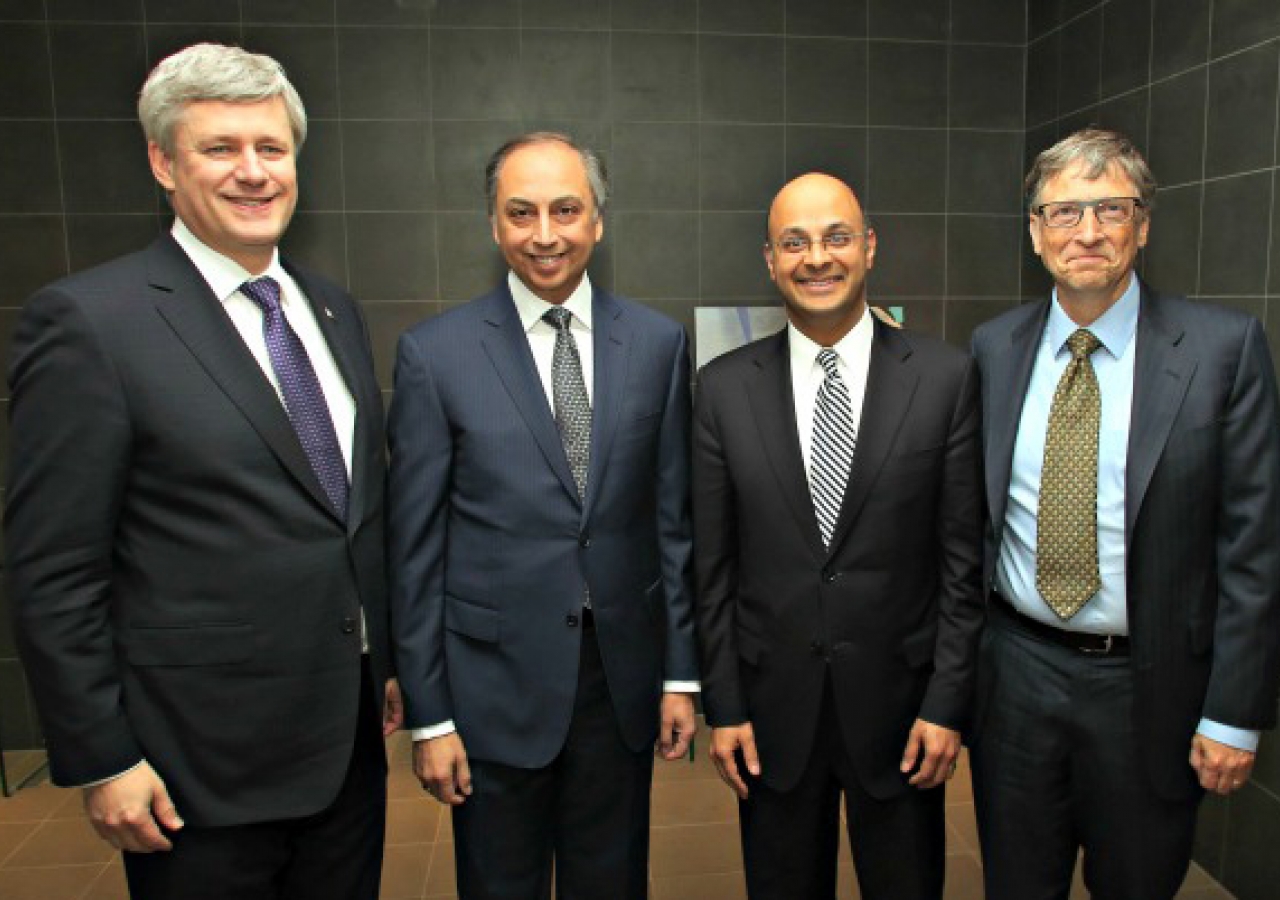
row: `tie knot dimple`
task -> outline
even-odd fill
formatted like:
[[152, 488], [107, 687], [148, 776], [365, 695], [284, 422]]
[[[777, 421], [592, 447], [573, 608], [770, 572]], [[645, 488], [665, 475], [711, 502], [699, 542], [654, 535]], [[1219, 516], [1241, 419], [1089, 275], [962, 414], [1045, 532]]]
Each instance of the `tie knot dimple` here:
[[546, 311], [542, 318], [550, 325], [559, 331], [566, 331], [569, 327], [572, 315], [570, 311], [562, 307], [556, 306]]
[[817, 360], [824, 370], [828, 377], [834, 376], [838, 374], [837, 361], [838, 363], [838, 356], [835, 351], [829, 348], [822, 348], [818, 355]]
[[1091, 331], [1082, 328], [1075, 331], [1067, 340], [1067, 344], [1075, 358], [1086, 358], [1101, 346], [1101, 342]]
[[241, 287], [242, 292], [266, 312], [272, 312], [280, 307], [280, 286], [272, 277], [263, 277], [245, 282]]

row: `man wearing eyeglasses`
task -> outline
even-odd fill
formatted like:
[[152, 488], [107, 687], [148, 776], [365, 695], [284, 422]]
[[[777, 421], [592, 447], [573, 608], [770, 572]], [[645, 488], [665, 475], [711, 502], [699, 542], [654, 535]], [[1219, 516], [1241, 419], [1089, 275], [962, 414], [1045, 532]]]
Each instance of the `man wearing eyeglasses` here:
[[986, 570], [990, 624], [983, 638], [972, 746], [974, 785], [989, 899], [1066, 897], [1080, 848], [1086, 885], [1095, 899], [1164, 900], [1175, 895], [1189, 865], [1197, 805], [1205, 790], [1230, 795], [1250, 777], [1259, 731], [1276, 723], [1280, 625], [1280, 428], [1273, 370], [1262, 324], [1242, 312], [1158, 294], [1134, 275], [1134, 260], [1148, 238], [1155, 181], [1132, 143], [1117, 133], [1092, 129], [1075, 133], [1039, 155], [1026, 181], [1032, 244], [1056, 283], [1052, 298], [1011, 311], [977, 330], [972, 343], [982, 382], [988, 520]]
[[891, 328], [868, 313], [866, 277], [877, 256], [876, 237], [848, 185], [815, 172], [788, 183], [773, 201], [763, 256], [783, 299], [789, 323], [784, 331], [716, 359], [700, 372], [693, 448], [695, 548], [703, 695], [716, 767], [738, 795], [747, 885], [752, 900], [830, 898], [835, 894], [841, 796], [862, 897], [872, 900], [935, 900], [942, 895], [945, 860], [944, 783], [952, 774], [966, 717], [982, 620], [980, 443], [976, 372], [966, 354], [930, 337]]

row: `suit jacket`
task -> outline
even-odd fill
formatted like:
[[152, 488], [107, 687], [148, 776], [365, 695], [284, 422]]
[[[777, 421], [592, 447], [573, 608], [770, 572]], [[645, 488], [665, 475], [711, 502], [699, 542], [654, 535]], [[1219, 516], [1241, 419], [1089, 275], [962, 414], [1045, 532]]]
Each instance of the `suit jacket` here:
[[329, 805], [343, 780], [356, 733], [363, 606], [377, 685], [388, 676], [383, 532], [384, 464], [381, 403], [361, 312], [345, 292], [305, 271], [288, 267], [310, 301], [357, 407], [350, 509], [345, 526], [332, 511], [276, 393], [223, 308], [185, 253], [167, 234], [149, 248], [53, 284], [30, 298], [17, 325], [12, 356], [11, 445], [6, 527], [8, 563], [19, 643], [46, 736], [53, 779], [63, 785], [83, 784], [118, 774], [145, 757], [167, 783], [181, 816], [195, 825], [230, 825], [311, 814]]
[[[915, 718], [958, 729], [968, 716], [976, 643], [984, 617], [981, 593], [981, 479], [976, 375], [964, 353], [932, 339], [876, 323], [853, 468], [829, 550], [823, 547], [805, 473], [797, 431], [786, 330], [708, 363], [699, 376], [694, 425], [694, 505], [699, 633], [706, 714], [711, 726], [752, 723], [766, 785], [784, 792], [796, 783], [810, 755], [816, 729], [839, 726], [862, 786], [883, 799], [909, 789], [898, 769]], [[839, 723], [818, 721], [829, 672]]]
[[[1262, 326], [1256, 319], [1233, 310], [1159, 295], [1143, 284], [1136, 339], [1133, 404], [1125, 476], [1126, 592], [1136, 694], [1134, 716], [1144, 767], [1158, 792], [1172, 799], [1199, 791], [1188, 758], [1192, 735], [1201, 716], [1238, 728], [1261, 729], [1275, 725], [1280, 637], [1280, 437], [1274, 372]], [[1049, 300], [1018, 307], [976, 330], [972, 347], [981, 372], [987, 493], [986, 584], [992, 584], [1006, 510], [1014, 447], [1033, 364], [1048, 314]]]
[[551, 408], [506, 283], [493, 292], [418, 325], [400, 338], [390, 419], [392, 620], [409, 728], [454, 721], [472, 757], [523, 768], [545, 767], [564, 745], [576, 693], [584, 583], [589, 587], [596, 631], [618, 724], [627, 744], [637, 751], [656, 740], [662, 681], [696, 679], [691, 605], [688, 445], [689, 398], [687, 340], [679, 325], [639, 305], [596, 289], [593, 298], [594, 392], [589, 471], [585, 500], [580, 502]]

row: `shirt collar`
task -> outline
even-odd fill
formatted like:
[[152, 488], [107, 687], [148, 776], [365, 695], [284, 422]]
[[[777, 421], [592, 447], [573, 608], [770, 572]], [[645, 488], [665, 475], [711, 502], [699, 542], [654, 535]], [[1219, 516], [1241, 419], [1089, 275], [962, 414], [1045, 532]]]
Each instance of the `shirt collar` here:
[[[1129, 285], [1119, 299], [1101, 316], [1087, 327], [1114, 358], [1120, 358], [1126, 350], [1136, 331], [1140, 301], [1140, 281], [1131, 271]], [[1070, 319], [1060, 305], [1055, 287], [1047, 325], [1047, 336], [1055, 356], [1063, 350], [1067, 340], [1080, 326]]]
[[[872, 317], [868, 308], [864, 307], [863, 314], [853, 328], [831, 348], [845, 364], [850, 364], [858, 354], [868, 352], [873, 332]], [[792, 373], [808, 371], [812, 366], [817, 365], [817, 356], [823, 348], [789, 322], [787, 327]]]
[[[507, 283], [523, 328], [527, 332], [533, 328], [547, 311], [555, 306], [534, 294], [514, 273], [509, 271]], [[589, 332], [592, 328], [592, 299], [593, 291], [588, 275], [584, 272], [581, 282], [565, 302], [561, 306], [569, 311], [582, 325]]]
[[271, 262], [266, 271], [258, 276], [253, 275], [236, 262], [211, 248], [194, 235], [180, 218], [175, 217], [171, 235], [187, 255], [220, 301], [224, 301], [238, 290], [245, 282], [256, 278], [270, 276], [283, 286], [288, 280], [280, 263], [278, 249], [273, 250]]

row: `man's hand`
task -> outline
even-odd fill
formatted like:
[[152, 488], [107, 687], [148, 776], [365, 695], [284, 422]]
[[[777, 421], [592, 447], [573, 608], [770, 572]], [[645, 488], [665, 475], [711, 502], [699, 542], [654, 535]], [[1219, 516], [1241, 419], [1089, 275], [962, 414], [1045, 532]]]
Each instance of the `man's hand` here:
[[917, 718], [909, 735], [899, 770], [905, 774], [920, 766], [909, 780], [910, 784], [921, 789], [933, 788], [942, 784], [954, 774], [956, 761], [961, 745], [960, 733], [956, 731]]
[[1218, 742], [1197, 733], [1193, 738], [1189, 762], [1198, 775], [1200, 784], [1204, 789], [1225, 796], [1237, 790], [1248, 780], [1257, 754]]
[[385, 695], [382, 719], [382, 732], [384, 737], [388, 737], [403, 726], [404, 714], [403, 702], [396, 678], [390, 678], [385, 685]]
[[736, 759], [736, 752], [740, 747], [748, 773], [755, 777], [759, 777], [761, 770], [756, 747], [753, 728], [749, 722], [739, 726], [712, 728], [711, 755], [718, 772], [723, 781], [732, 788], [739, 798], [743, 800], [747, 799], [749, 791], [740, 774]]
[[684, 693], [663, 693], [660, 710], [661, 722], [658, 748], [663, 758], [669, 761], [678, 759], [684, 756], [692, 741], [697, 728], [694, 705], [691, 695]]
[[446, 805], [455, 806], [462, 804], [472, 791], [471, 776], [465, 750], [460, 736], [455, 732], [435, 738], [418, 741], [414, 744], [413, 761], [414, 771], [425, 789], [435, 798]]
[[171, 850], [173, 844], [160, 829], [161, 825], [172, 832], [182, 828], [184, 823], [178, 814], [161, 779], [147, 762], [143, 761], [133, 769], [111, 780], [82, 789], [85, 809], [91, 823], [98, 835], [116, 849], [140, 853]]

